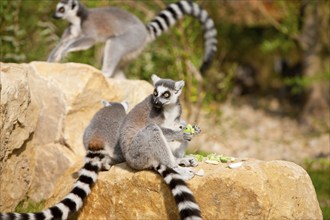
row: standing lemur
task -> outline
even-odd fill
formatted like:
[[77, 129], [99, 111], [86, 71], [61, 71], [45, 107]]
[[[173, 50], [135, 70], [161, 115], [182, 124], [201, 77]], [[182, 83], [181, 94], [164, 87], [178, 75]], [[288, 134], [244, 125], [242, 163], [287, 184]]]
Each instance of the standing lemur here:
[[123, 162], [124, 160], [118, 140], [119, 136], [119, 129], [126, 115], [128, 107], [126, 102], [119, 103], [103, 101], [104, 107], [96, 113], [87, 128], [85, 129], [83, 137], [83, 142], [87, 152], [84, 165], [79, 172], [79, 176], [73, 187], [72, 191], [61, 201], [57, 204], [47, 209], [37, 213], [0, 213], [0, 220], [39, 220], [62, 219], [67, 219], [69, 215], [77, 211], [82, 207], [84, 198], [91, 192], [91, 188], [96, 181], [100, 170], [109, 170], [112, 165]]
[[[194, 174], [191, 168], [181, 167], [178, 165], [195, 166], [199, 163], [195, 159], [184, 157], [184, 151], [187, 146], [187, 141], [191, 140], [193, 135], [184, 132], [182, 129], [186, 127], [186, 123], [181, 119], [181, 107], [179, 99], [182, 89], [184, 85], [184, 81], [175, 81], [168, 79], [162, 79], [153, 74], [152, 79], [155, 88], [153, 93], [131, 110], [126, 117], [120, 129], [120, 145], [124, 157], [128, 165], [136, 170], [152, 169], [156, 170], [163, 178], [170, 188], [176, 202], [180, 215], [181, 219], [201, 219], [200, 209], [194, 198], [193, 194], [186, 184], [184, 180], [192, 178]], [[195, 128], [198, 134], [200, 131], [196, 126]]]
[[202, 25], [204, 30], [204, 44], [205, 50], [202, 64], [200, 68], [201, 73], [204, 73], [208, 68], [211, 62], [213, 56], [217, 49], [217, 32], [214, 25], [214, 21], [210, 18], [206, 10], [202, 9], [199, 5], [193, 2], [184, 0], [169, 5], [166, 9], [161, 11], [150, 23], [145, 26], [137, 17], [130, 13], [121, 9], [114, 7], [109, 7], [88, 9], [81, 4], [78, 0], [60, 0], [56, 7], [56, 11], [53, 17], [65, 19], [70, 22], [70, 26], [65, 30], [58, 45], [53, 49], [48, 58], [48, 62], [58, 62], [68, 53], [74, 51], [85, 50], [91, 47], [97, 43], [105, 42], [105, 46], [103, 55], [102, 70], [103, 74], [107, 77], [124, 77], [122, 70], [123, 63], [133, 59], [141, 52], [148, 43], [154, 40], [185, 15], [190, 15], [198, 19]]

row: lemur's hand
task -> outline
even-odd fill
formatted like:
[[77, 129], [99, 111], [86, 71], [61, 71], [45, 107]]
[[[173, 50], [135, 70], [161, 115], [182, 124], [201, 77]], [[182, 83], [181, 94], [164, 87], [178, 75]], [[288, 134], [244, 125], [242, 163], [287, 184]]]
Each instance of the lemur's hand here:
[[183, 129], [184, 133], [187, 133], [193, 135], [199, 134], [201, 131], [201, 129], [196, 125], [187, 124], [187, 126]]
[[192, 126], [194, 130], [195, 130], [194, 135], [201, 133], [202, 130], [201, 130], [199, 126], [195, 125]]

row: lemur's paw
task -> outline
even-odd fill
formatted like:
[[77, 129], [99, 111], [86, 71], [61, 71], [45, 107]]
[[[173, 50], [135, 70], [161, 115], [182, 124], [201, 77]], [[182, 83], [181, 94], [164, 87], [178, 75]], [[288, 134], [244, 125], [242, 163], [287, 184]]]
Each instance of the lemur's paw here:
[[110, 170], [111, 166], [110, 164], [106, 163], [104, 164], [102, 164], [102, 171], [106, 171]]
[[196, 167], [198, 164], [198, 162], [196, 158], [194, 157], [185, 157], [183, 158], [178, 158], [176, 159], [177, 163], [181, 166], [188, 167]]
[[197, 134], [201, 133], [201, 130], [199, 126], [195, 125], [187, 124], [185, 128], [183, 130], [184, 133], [193, 135], [197, 135]]
[[198, 134], [202, 132], [200, 131], [202, 131], [200, 127], [196, 125], [194, 125], [192, 126], [195, 131], [194, 135], [195, 134]]
[[105, 156], [102, 160], [101, 163], [102, 167], [101, 168], [102, 171], [106, 171], [110, 170], [111, 166], [111, 158], [109, 156]]
[[181, 175], [184, 180], [189, 180], [193, 178], [195, 174], [194, 170], [190, 168], [184, 167], [176, 167], [178, 168], [174, 168], [174, 169], [177, 173]]

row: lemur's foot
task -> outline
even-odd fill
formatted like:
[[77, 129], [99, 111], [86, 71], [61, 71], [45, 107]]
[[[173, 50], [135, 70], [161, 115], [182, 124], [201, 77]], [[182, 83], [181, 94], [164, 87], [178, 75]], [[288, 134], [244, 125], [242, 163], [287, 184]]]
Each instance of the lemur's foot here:
[[102, 168], [101, 169], [102, 171], [106, 171], [110, 170], [111, 166], [110, 164], [106, 163], [104, 164], [102, 164]]
[[182, 158], [176, 158], [176, 162], [181, 166], [188, 167], [196, 167], [198, 164], [198, 162], [196, 158], [194, 157], [186, 157]]
[[108, 156], [107, 156], [103, 158], [101, 162], [102, 163], [102, 167], [101, 169], [102, 171], [106, 171], [110, 170], [111, 166], [111, 158]]
[[174, 168], [174, 169], [177, 173], [181, 175], [184, 180], [189, 180], [193, 178], [195, 174], [194, 170], [190, 168], [184, 167], [176, 167], [178, 168]]

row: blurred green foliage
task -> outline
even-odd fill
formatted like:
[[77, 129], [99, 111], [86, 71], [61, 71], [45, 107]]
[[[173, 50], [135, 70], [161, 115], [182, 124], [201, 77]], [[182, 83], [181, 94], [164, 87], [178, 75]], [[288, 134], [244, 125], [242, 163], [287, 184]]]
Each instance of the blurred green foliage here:
[[308, 159], [307, 161], [306, 159], [304, 166], [310, 176], [316, 191], [319, 203], [322, 210], [323, 215], [323, 219], [330, 219], [330, 205], [329, 207], [330, 199], [330, 161], [327, 159]]
[[[196, 79], [196, 75], [191, 67], [190, 62], [197, 70], [201, 62], [203, 51], [203, 35], [202, 28], [197, 20], [187, 17], [181, 21], [167, 33], [163, 34], [159, 39], [149, 45], [139, 57], [125, 68], [125, 72], [129, 78], [150, 80], [151, 74], [156, 73], [163, 77], [178, 79], [184, 79], [188, 82], [184, 98], [191, 103], [196, 103], [205, 96], [204, 107], [214, 101], [225, 101], [237, 84], [236, 80], [237, 68], [243, 64], [247, 64], [255, 69], [255, 79], [257, 87], [251, 89], [256, 93], [265, 94], [273, 91], [283, 85], [294, 85], [293, 93], [298, 93], [308, 84], [309, 78], [282, 79], [275, 73], [273, 68], [275, 58], [287, 59], [291, 62], [297, 62], [301, 56], [301, 51], [296, 41], [297, 36], [301, 27], [300, 4], [296, 2], [279, 1], [272, 4], [282, 12], [281, 19], [274, 19], [271, 14], [263, 16], [263, 22], [258, 18], [247, 24], [243, 21], [253, 14], [253, 10], [248, 8], [249, 2], [238, 3], [246, 7], [246, 11], [237, 12], [230, 2], [220, 0], [218, 1], [198, 1], [210, 14], [215, 21], [218, 32], [219, 51], [216, 55], [211, 69], [204, 78], [204, 93], [200, 88], [201, 81]], [[1, 62], [28, 62], [36, 60], [45, 61], [52, 48], [54, 48], [68, 23], [62, 20], [54, 20], [51, 16], [55, 9], [57, 1], [47, 0], [40, 1], [30, 0], [0, 0], [0, 21]], [[93, 1], [81, 0], [89, 8], [95, 7], [114, 6], [128, 10], [137, 16], [146, 23], [152, 19], [160, 10], [173, 1], [166, 0], [146, 1], [135, 1], [103, 0]], [[100, 69], [103, 48], [102, 44], [85, 51], [70, 53], [62, 62], [73, 62], [86, 63]], [[235, 22], [239, 16], [242, 22]], [[326, 55], [330, 54], [328, 48]], [[223, 12], [231, 13], [227, 15]]]

